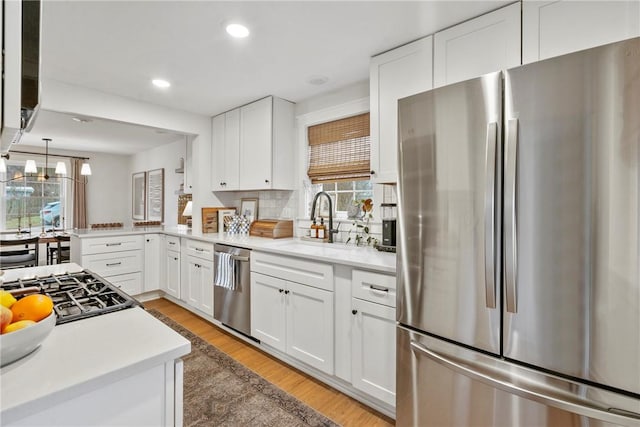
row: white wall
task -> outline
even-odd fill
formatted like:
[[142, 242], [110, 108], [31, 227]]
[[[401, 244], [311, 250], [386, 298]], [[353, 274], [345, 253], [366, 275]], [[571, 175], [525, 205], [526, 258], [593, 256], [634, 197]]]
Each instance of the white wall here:
[[[77, 86], [50, 80], [43, 80], [42, 108], [53, 111], [85, 115], [83, 116], [101, 118], [163, 129], [176, 133], [190, 135], [193, 149], [193, 209], [194, 213], [192, 220], [194, 229], [201, 229], [201, 206], [223, 206], [217, 197], [211, 192], [210, 177], [211, 121], [210, 117], [156, 105], [146, 103]], [[129, 188], [131, 184], [129, 175], [126, 186], [120, 188]], [[130, 204], [127, 197], [126, 204]]]
[[[184, 174], [175, 172], [176, 169], [180, 167], [180, 158], [185, 158], [186, 154], [186, 139], [181, 139], [176, 142], [164, 145], [134, 155], [130, 157], [129, 177], [133, 173], [147, 171], [155, 169], [164, 168], [164, 224], [171, 226], [177, 225], [177, 215], [178, 195], [175, 193], [179, 190], [184, 178]], [[130, 203], [127, 212], [129, 218], [132, 218], [132, 207]], [[132, 196], [132, 189], [130, 183], [128, 195], [130, 201]]]

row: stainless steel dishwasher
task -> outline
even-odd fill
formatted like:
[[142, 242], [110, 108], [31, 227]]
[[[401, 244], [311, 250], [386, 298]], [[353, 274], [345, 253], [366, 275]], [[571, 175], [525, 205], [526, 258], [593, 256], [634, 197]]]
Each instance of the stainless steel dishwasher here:
[[225, 325], [250, 337], [251, 335], [251, 309], [250, 305], [251, 301], [250, 276], [250, 258], [251, 250], [227, 245], [216, 244], [214, 252], [214, 265], [217, 270], [219, 266], [220, 253], [229, 253], [235, 265], [234, 284], [233, 289], [228, 289], [224, 287], [216, 285], [214, 287], [214, 318], [218, 320]]

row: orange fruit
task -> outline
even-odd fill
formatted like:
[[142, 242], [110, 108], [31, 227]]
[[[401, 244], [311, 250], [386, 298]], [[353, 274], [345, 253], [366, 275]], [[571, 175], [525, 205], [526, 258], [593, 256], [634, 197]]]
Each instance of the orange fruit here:
[[30, 320], [37, 322], [45, 318], [52, 312], [53, 306], [53, 302], [48, 296], [40, 294], [31, 294], [19, 300], [12, 305], [11, 310], [13, 313], [13, 322], [24, 320]]
[[31, 320], [22, 320], [20, 321], [14, 322], [8, 325], [2, 330], [2, 334], [4, 334], [16, 331], [36, 324], [37, 323]]

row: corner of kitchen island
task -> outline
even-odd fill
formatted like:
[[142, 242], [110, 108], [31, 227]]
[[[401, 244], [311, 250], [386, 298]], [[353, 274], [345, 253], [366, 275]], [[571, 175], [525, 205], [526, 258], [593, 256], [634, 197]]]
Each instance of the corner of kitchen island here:
[[85, 425], [161, 425], [165, 426], [182, 425], [182, 389], [183, 367], [181, 357], [192, 351], [190, 342], [140, 307], [136, 307], [55, 326], [50, 335], [34, 352], [19, 360], [0, 368], [0, 424], [7, 426], [44, 425], [50, 426]]

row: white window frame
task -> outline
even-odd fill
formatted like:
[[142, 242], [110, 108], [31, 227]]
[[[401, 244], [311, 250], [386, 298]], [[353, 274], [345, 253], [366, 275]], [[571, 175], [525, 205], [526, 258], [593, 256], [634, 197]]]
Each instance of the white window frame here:
[[[72, 191], [71, 180], [67, 179], [62, 179], [62, 191], [61, 198], [62, 202], [61, 211], [61, 215], [65, 218], [62, 224], [66, 228], [70, 228], [72, 223]], [[35, 160], [38, 172], [45, 166], [45, 154], [35, 154], [31, 155], [16, 153], [11, 153], [11, 159], [6, 161], [7, 165], [21, 165], [23, 169], [27, 159], [31, 159]], [[6, 217], [5, 213], [7, 200], [4, 196], [5, 192], [4, 188], [7, 183], [0, 183], [0, 189], [2, 196], [0, 199], [0, 229], [3, 231], [17, 231], [17, 229], [10, 229], [6, 228]], [[72, 170], [70, 159], [57, 157], [49, 157], [48, 165], [50, 169], [54, 169], [58, 161], [64, 162], [68, 171]], [[32, 226], [32, 232], [40, 232], [42, 226]], [[9, 178], [6, 174], [0, 174], [0, 179], [4, 181]], [[28, 223], [21, 224], [21, 229], [28, 229]], [[50, 180], [59, 178], [52, 176]]]

